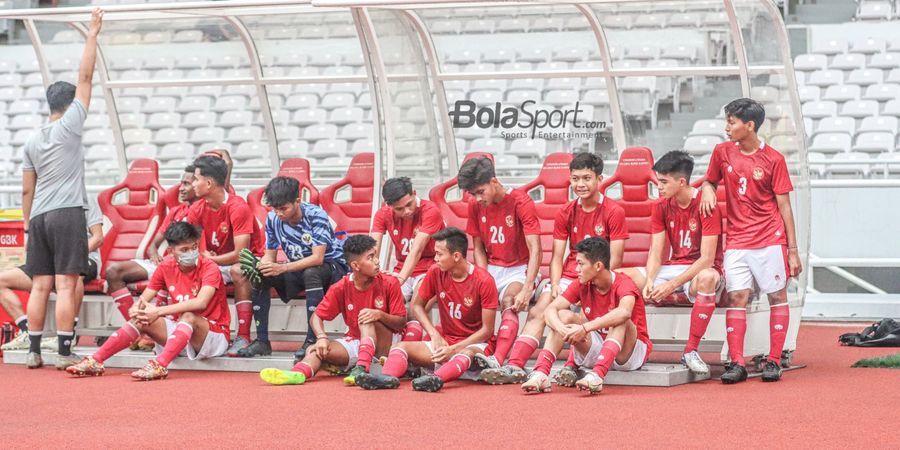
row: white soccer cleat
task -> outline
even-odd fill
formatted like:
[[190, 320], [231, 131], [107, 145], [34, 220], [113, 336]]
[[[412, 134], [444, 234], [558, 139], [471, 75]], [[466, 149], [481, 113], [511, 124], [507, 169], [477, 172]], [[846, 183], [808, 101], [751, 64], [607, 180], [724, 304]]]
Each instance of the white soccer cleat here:
[[25, 350], [30, 348], [30, 340], [29, 336], [27, 332], [19, 332], [15, 337], [15, 338], [4, 344], [0, 346], [0, 350], [6, 351], [9, 350]]
[[58, 337], [53, 336], [51, 337], [42, 338], [40, 348], [46, 350], [58, 350]]
[[681, 362], [693, 373], [697, 375], [709, 375], [709, 367], [700, 357], [696, 350], [682, 355]]
[[551, 391], [551, 384], [548, 375], [538, 371], [533, 371], [526, 382], [521, 385], [522, 389], [527, 393], [543, 393]]
[[473, 358], [473, 363], [475, 367], [482, 370], [487, 369], [500, 369], [502, 366], [495, 356], [487, 356], [481, 353], [476, 353]]
[[592, 371], [590, 371], [575, 383], [577, 388], [580, 390], [588, 390], [590, 395], [601, 393], [603, 386], [603, 379], [599, 375]]

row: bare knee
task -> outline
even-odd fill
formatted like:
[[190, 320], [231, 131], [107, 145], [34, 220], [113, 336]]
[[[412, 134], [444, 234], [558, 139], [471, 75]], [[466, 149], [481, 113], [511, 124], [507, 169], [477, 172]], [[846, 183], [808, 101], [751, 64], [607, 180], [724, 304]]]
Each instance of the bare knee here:
[[105, 279], [108, 282], [122, 282], [124, 278], [124, 271], [119, 263], [112, 263], [105, 272]]
[[775, 305], [782, 304], [787, 302], [787, 293], [785, 288], [776, 292], [767, 295], [770, 305]]
[[578, 323], [578, 314], [575, 313], [568, 309], [558, 310], [558, 314], [560, 321], [566, 324]]
[[734, 308], [745, 307], [749, 300], [749, 290], [744, 290], [742, 291], [736, 291], [728, 293], [726, 297], [724, 302], [726, 307]]
[[185, 312], [180, 315], [179, 320], [180, 321], [192, 326], [194, 325], [198, 317], [197, 315], [192, 312]]
[[235, 264], [230, 267], [229, 271], [234, 284], [239, 284], [243, 282], [244, 278], [240, 268], [239, 264]]
[[510, 295], [504, 295], [504, 296], [501, 301], [501, 305], [504, 310], [512, 307], [515, 303], [515, 297]]
[[545, 311], [547, 307], [551, 302], [551, 298], [549, 294], [544, 294], [540, 296], [537, 302], [534, 306], [530, 308], [528, 315], [528, 320], [539, 319], [543, 320], [543, 316]]
[[709, 292], [713, 291], [718, 284], [720, 279], [720, 274], [713, 269], [703, 269], [697, 276], [697, 286], [699, 290], [703, 290], [705, 292]]

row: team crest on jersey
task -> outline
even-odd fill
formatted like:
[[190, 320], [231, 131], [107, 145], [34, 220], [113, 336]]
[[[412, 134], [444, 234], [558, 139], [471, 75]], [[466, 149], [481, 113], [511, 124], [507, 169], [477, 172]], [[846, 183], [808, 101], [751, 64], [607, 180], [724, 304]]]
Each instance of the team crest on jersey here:
[[466, 296], [464, 299], [464, 304], [466, 307], [470, 307], [474, 304], [474, 300], [470, 296]]
[[514, 225], [514, 220], [513, 216], [509, 215], [505, 218], [506, 225], [509, 227], [513, 227]]
[[375, 298], [374, 303], [375, 307], [381, 309], [379, 308], [383, 308], [384, 304], [384, 299], [380, 296]]
[[413, 229], [413, 236], [417, 235], [419, 232], [418, 227], [417, 227]]
[[763, 169], [757, 167], [753, 169], [753, 174], [752, 172], [753, 179], [758, 181], [762, 179], [764, 175], [764, 173]]
[[590, 314], [591, 312], [591, 308], [589, 307], [584, 308], [585, 314]]
[[596, 235], [600, 235], [603, 233], [604, 229], [602, 225], [596, 225], [594, 230], [596, 234]]
[[354, 309], [354, 305], [351, 303], [347, 305], [347, 307], [348, 311], [352, 311]]
[[191, 294], [194, 298], [198, 295], [199, 289], [197, 286], [192, 286], [191, 289]]
[[674, 228], [675, 226], [675, 225], [674, 221], [670, 221], [670, 225], [669, 223], [670, 228]]
[[698, 225], [695, 219], [691, 219], [689, 222], [689, 230], [693, 232], [697, 230], [698, 226]]
[[175, 286], [173, 285], [171, 286], [169, 286], [169, 292], [171, 293], [175, 292]]
[[398, 235], [399, 231], [396, 229], [393, 230], [393, 235], [396, 235], [394, 236]]
[[481, 219], [482, 223], [486, 223], [486, 216], [482, 216]]
[[733, 168], [730, 164], [727, 168], [727, 170], [729, 173], [733, 172]]
[[222, 223], [220, 227], [220, 230], [222, 234], [227, 234], [229, 230], [228, 224], [226, 223]]
[[304, 233], [301, 237], [301, 241], [305, 244], [307, 245], [311, 245], [313, 240], [311, 235], [308, 233]]
[[446, 298], [446, 294], [445, 292], [441, 292], [439, 295], [439, 296], [441, 299], [445, 299]]

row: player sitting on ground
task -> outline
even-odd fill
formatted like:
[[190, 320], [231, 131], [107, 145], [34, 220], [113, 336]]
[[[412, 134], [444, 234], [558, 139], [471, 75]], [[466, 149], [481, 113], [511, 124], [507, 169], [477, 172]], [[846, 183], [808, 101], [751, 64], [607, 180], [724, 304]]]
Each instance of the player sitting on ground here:
[[468, 207], [467, 233], [473, 237], [475, 265], [487, 269], [494, 279], [499, 292], [502, 315], [495, 348], [492, 355], [476, 354], [474, 364], [481, 368], [500, 368], [518, 334], [519, 324], [518, 312], [525, 311], [532, 299], [541, 263], [540, 227], [533, 200], [523, 191], [505, 188], [496, 177], [493, 163], [487, 156], [470, 160], [463, 164], [457, 177], [459, 188], [472, 194]]
[[[526, 323], [520, 335], [513, 345], [508, 363], [500, 369], [487, 369], [481, 372], [481, 379], [492, 384], [521, 383], [528, 377], [523, 367], [538, 347], [545, 328], [544, 309], [578, 278], [575, 259], [575, 247], [581, 240], [591, 237], [602, 237], [610, 241], [611, 253], [610, 269], [617, 269], [623, 261], [625, 241], [628, 237], [624, 209], [615, 201], [605, 197], [599, 190], [602, 179], [603, 161], [600, 156], [589, 153], [578, 153], [570, 163], [570, 182], [577, 199], [570, 202], [555, 217], [553, 249], [550, 267], [550, 283], [544, 287], [536, 304], [530, 309]], [[575, 365], [571, 353], [564, 369], [557, 374], [557, 383], [572, 387], [576, 379]], [[569, 250], [568, 258], [565, 256], [567, 243]]]
[[[310, 323], [317, 339], [304, 358], [289, 371], [272, 368], [261, 370], [260, 377], [268, 383], [277, 385], [302, 384], [313, 376], [325, 362], [350, 370], [350, 375], [343, 380], [349, 385], [355, 384], [355, 377], [368, 372], [373, 358], [387, 354], [392, 344], [400, 340], [400, 333], [406, 321], [406, 310], [398, 280], [394, 277], [381, 273], [374, 239], [366, 235], [353, 235], [345, 241], [343, 250], [352, 272], [332, 286], [316, 309]], [[348, 328], [344, 338], [330, 341], [325, 332], [324, 321], [333, 319], [340, 314]]]
[[[184, 222], [175, 222], [165, 232], [165, 239], [173, 253], [161, 262], [151, 279], [149, 285], [129, 312], [130, 320], [122, 327], [110, 336], [95, 354], [66, 369], [71, 374], [79, 376], [98, 376], [104, 373], [103, 362], [120, 351], [125, 349], [144, 332], [157, 342], [158, 356], [130, 375], [138, 380], [151, 380], [167, 378], [167, 368], [174, 358], [184, 351], [190, 360], [211, 358], [224, 354], [228, 346], [230, 317], [223, 280], [218, 265], [198, 252], [202, 232], [192, 225]], [[161, 289], [168, 289], [170, 296], [170, 305], [156, 306], [150, 303]]]
[[784, 156], [760, 140], [757, 133], [765, 118], [765, 110], [761, 104], [751, 99], [742, 98], [733, 101], [723, 108], [727, 118], [726, 130], [729, 140], [716, 146], [713, 151], [702, 190], [701, 212], [710, 215], [717, 205], [716, 190], [718, 184], [724, 183], [726, 191], [726, 216], [728, 224], [724, 266], [728, 297], [726, 301], [726, 319], [727, 339], [731, 363], [721, 378], [723, 383], [730, 384], [747, 380], [743, 351], [744, 336], [746, 331], [746, 309], [754, 284], [768, 297], [770, 308], [770, 351], [762, 375], [763, 382], [778, 381], [781, 377], [781, 357], [789, 325], [789, 308], [786, 288], [788, 276], [794, 277], [800, 274], [802, 267], [798, 252], [794, 220], [789, 195], [793, 188]]
[[[537, 393], [550, 391], [549, 373], [564, 342], [570, 344], [576, 365], [588, 371], [575, 385], [580, 389], [595, 394], [602, 390], [604, 378], [610, 369], [632, 371], [640, 369], [646, 361], [653, 347], [648, 335], [644, 304], [638, 289], [626, 274], [609, 271], [610, 253], [609, 243], [604, 238], [592, 237], [582, 241], [576, 246], [578, 281], [573, 283], [546, 308], [545, 315], [550, 331], [533, 371], [522, 387], [524, 391]], [[580, 304], [585, 316], [574, 313], [568, 308], [574, 304]]]
[[[689, 338], [682, 356], [682, 363], [696, 374], [709, 374], [709, 368], [700, 357], [697, 350], [715, 309], [717, 296], [723, 287], [721, 272], [723, 249], [720, 237], [722, 221], [717, 209], [708, 217], [700, 213], [700, 192], [689, 184], [694, 165], [693, 158], [684, 151], [672, 151], [661, 157], [654, 165], [658, 180], [658, 187], [661, 198], [653, 207], [651, 215], [651, 245], [645, 268], [634, 268], [622, 269], [639, 287], [646, 302], [660, 303], [676, 292], [683, 294], [692, 304]], [[667, 239], [671, 247], [671, 254], [666, 250]]]
[[[493, 280], [487, 271], [468, 262], [466, 256], [468, 241], [464, 232], [451, 226], [431, 236], [435, 243], [435, 264], [428, 271], [422, 283], [419, 294], [412, 303], [413, 312], [430, 337], [431, 341], [406, 341], [398, 343], [391, 349], [381, 375], [362, 374], [356, 377], [356, 383], [364, 389], [393, 389], [399, 387], [399, 377], [406, 373], [409, 363], [421, 367], [433, 367], [437, 364], [441, 364], [433, 374], [416, 378], [412, 383], [414, 390], [432, 392], [440, 390], [446, 382], [459, 378], [470, 367], [473, 356], [478, 353], [484, 353], [493, 337], [496, 312], [498, 305], [498, 293]], [[426, 303], [433, 299], [437, 301], [442, 331], [438, 331], [432, 323], [425, 307]]]

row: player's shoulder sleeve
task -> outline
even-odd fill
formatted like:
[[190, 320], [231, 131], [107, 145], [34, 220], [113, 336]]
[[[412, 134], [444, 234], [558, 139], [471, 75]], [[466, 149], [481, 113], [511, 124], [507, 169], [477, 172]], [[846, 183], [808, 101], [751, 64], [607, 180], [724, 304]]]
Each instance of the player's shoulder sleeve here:
[[466, 233], [473, 237], [480, 237], [480, 232], [479, 228], [477, 224], [478, 216], [478, 210], [477, 203], [474, 199], [470, 198], [467, 204], [467, 210]]
[[581, 283], [577, 280], [571, 282], [564, 292], [559, 295], [572, 304], [577, 304], [581, 299]]
[[218, 289], [224, 286], [224, 282], [219, 267], [216, 263], [201, 256], [201, 262], [199, 265], [199, 270], [201, 270], [201, 286], [210, 286]]
[[155, 291], [167, 290], [167, 284], [165, 279], [165, 275], [169, 268], [171, 267], [174, 260], [172, 256], [168, 256], [160, 263], [150, 278], [148, 285], [148, 289]]
[[403, 316], [405, 317], [407, 313], [400, 283], [396, 277], [384, 274], [379, 274], [379, 277], [382, 281], [384, 285], [385, 294], [388, 305], [388, 313], [392, 315]]
[[423, 200], [421, 204], [422, 208], [421, 222], [419, 227], [419, 231], [429, 234], [429, 235], [437, 232], [444, 228], [444, 222], [440, 210], [437, 205], [429, 201]]
[[480, 267], [476, 267], [476, 271], [478, 274], [477, 279], [479, 283], [479, 294], [481, 307], [485, 309], [497, 309], [499, 306], [499, 293], [494, 280], [488, 271]]
[[721, 169], [723, 159], [723, 155], [727, 148], [724, 142], [716, 145], [712, 152], [705, 177], [705, 180], [711, 183], [717, 184], [722, 180], [723, 176]]
[[652, 205], [650, 227], [653, 234], [666, 231], [665, 224], [666, 217], [665, 216], [666, 211], [665, 206], [666, 198], [661, 198]]
[[202, 214], [205, 204], [205, 200], [199, 199], [192, 204], [189, 208], [185, 216], [185, 220], [189, 223], [196, 226], [202, 226], [201, 219]]
[[553, 238], [557, 240], [567, 240], [569, 237], [570, 218], [573, 213], [573, 209], [577, 201], [573, 200], [568, 203], [562, 208], [558, 212], [554, 220], [554, 229]]
[[346, 277], [340, 280], [329, 288], [321, 302], [316, 306], [315, 314], [324, 320], [333, 320], [341, 311], [341, 299], [343, 298], [347, 282]]
[[624, 209], [618, 202], [608, 199], [604, 200], [610, 203], [608, 205], [609, 209], [606, 216], [608, 233], [610, 241], [627, 239], [629, 236]]
[[537, 215], [535, 202], [526, 192], [518, 190], [512, 190], [516, 200], [516, 209], [518, 217], [522, 224], [524, 234], [529, 235], [540, 235], [541, 232], [540, 225]]
[[267, 213], [265, 227], [265, 248], [269, 250], [277, 250], [281, 244], [277, 230], [278, 228], [278, 219], [276, 214], [273, 210]]
[[787, 194], [794, 190], [787, 167], [786, 160], [782, 154], [772, 149], [773, 158], [772, 165], [772, 190], [776, 195]]
[[438, 279], [441, 273], [438, 264], [433, 264], [426, 273], [422, 281], [419, 291], [420, 297], [426, 300], [433, 298], [436, 294]]
[[386, 215], [391, 212], [388, 206], [382, 206], [376, 211], [371, 228], [371, 232], [376, 233], [385, 233], [387, 228], [387, 224]]
[[230, 197], [229, 202], [231, 203], [228, 208], [229, 222], [230, 220], [233, 230], [233, 235], [235, 236], [254, 233], [255, 217], [244, 199], [236, 195]]
[[330, 219], [326, 212], [319, 206], [306, 203], [302, 203], [303, 214], [307, 215], [312, 229], [309, 230], [313, 240], [313, 245], [327, 245], [334, 240], [334, 231], [332, 227]]
[[722, 235], [722, 225], [721, 208], [714, 208], [709, 216], [703, 214], [699, 214], [701, 225], [701, 235], [703, 236]]
[[67, 109], [58, 123], [65, 131], [72, 135], [81, 136], [83, 131], [83, 126], [87, 116], [87, 111], [79, 99], [75, 99]]
[[617, 273], [617, 282], [615, 288], [615, 303], [617, 307], [620, 299], [629, 296], [634, 296], [636, 299], [641, 298], [640, 292], [633, 280], [624, 273]]

